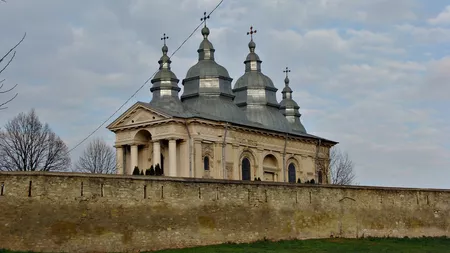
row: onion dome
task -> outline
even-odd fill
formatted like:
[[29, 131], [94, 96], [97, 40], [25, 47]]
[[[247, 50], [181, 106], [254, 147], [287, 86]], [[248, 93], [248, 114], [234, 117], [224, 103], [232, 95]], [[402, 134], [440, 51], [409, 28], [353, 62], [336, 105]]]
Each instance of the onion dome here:
[[245, 66], [245, 74], [239, 78], [235, 84], [233, 91], [236, 96], [234, 100], [235, 104], [245, 111], [248, 120], [261, 124], [270, 129], [285, 132], [290, 132], [290, 127], [286, 119], [279, 110], [279, 105], [276, 98], [276, 93], [278, 89], [274, 86], [272, 80], [261, 72], [261, 64], [262, 62], [259, 57], [255, 52], [256, 45], [252, 37], [255, 32], [251, 26], [250, 32], [246, 33], [251, 35], [251, 40], [248, 45], [250, 52], [244, 62]]
[[164, 44], [162, 48], [162, 56], [158, 62], [160, 66], [158, 71], [155, 75], [151, 81], [153, 85], [150, 90], [152, 93], [152, 99], [150, 105], [167, 110], [181, 113], [184, 111], [183, 106], [179, 98], [179, 94], [180, 88], [178, 85], [179, 80], [176, 76], [171, 70], [170, 66], [171, 62], [170, 58], [167, 54], [168, 52], [168, 48], [165, 40], [169, 38], [164, 34], [163, 41], [164, 39]]
[[285, 82], [285, 86], [282, 92], [282, 96], [283, 98], [281, 102], [280, 103], [280, 110], [286, 118], [290, 125], [292, 130], [297, 132], [306, 133], [306, 130], [300, 120], [301, 115], [299, 112], [299, 108], [300, 108], [297, 103], [293, 100], [292, 95], [293, 91], [292, 90], [289, 86], [289, 82], [288, 73], [290, 71], [287, 67], [285, 71], [286, 75], [284, 82]]
[[232, 78], [229, 75], [228, 71], [222, 66], [215, 62], [214, 54], [215, 50], [212, 44], [208, 39], [210, 31], [206, 24], [206, 12], [205, 17], [200, 20], [205, 21], [205, 25], [201, 31], [203, 38], [198, 50], [198, 62], [188, 70], [186, 77], [183, 81], [184, 89], [181, 99], [182, 103], [192, 110], [202, 115], [206, 114], [214, 116], [227, 121], [239, 123], [247, 122], [245, 115], [233, 102], [234, 96], [231, 87]]

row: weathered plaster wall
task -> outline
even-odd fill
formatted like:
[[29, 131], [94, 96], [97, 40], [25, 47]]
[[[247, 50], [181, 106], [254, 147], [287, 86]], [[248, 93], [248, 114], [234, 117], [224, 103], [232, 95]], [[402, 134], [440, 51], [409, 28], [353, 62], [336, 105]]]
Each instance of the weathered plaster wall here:
[[92, 176], [76, 174], [0, 173], [0, 247], [16, 250], [67, 252], [113, 252], [147, 250], [231, 242], [247, 242], [264, 239], [314, 238], [335, 236], [350, 237], [373, 236], [450, 236], [450, 190], [440, 190], [360, 187], [343, 187], [231, 181], [218, 181], [197, 179], [157, 178], [122, 176]]

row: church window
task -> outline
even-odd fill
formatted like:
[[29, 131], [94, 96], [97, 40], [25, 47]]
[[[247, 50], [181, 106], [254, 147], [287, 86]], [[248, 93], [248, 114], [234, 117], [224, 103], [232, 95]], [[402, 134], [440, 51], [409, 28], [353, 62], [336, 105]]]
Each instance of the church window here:
[[295, 183], [296, 181], [296, 169], [294, 163], [290, 163], [288, 167], [288, 182], [291, 183]]
[[207, 156], [205, 156], [204, 159], [204, 169], [205, 171], [209, 171], [210, 169], [209, 157]]
[[251, 179], [250, 162], [248, 158], [244, 158], [242, 161], [242, 180], [246, 180], [250, 181]]

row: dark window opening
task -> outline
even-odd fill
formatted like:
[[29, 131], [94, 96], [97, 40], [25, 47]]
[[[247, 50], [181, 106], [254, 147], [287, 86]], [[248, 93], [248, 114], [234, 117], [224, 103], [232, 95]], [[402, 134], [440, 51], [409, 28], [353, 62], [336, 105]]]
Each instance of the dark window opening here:
[[204, 158], [204, 169], [205, 171], [209, 171], [210, 169], [209, 158], [210, 157], [206, 156]]
[[251, 179], [251, 173], [250, 166], [250, 162], [248, 158], [244, 158], [242, 161], [242, 180], [245, 180], [250, 181]]
[[296, 169], [294, 164], [292, 163], [290, 163], [288, 167], [288, 182], [291, 183], [295, 183], [296, 181]]

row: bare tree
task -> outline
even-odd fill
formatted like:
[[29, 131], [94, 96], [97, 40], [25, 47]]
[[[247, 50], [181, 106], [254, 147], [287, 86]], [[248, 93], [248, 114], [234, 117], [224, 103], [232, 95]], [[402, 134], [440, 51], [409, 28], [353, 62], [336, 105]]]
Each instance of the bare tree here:
[[331, 183], [338, 185], [350, 185], [355, 184], [354, 166], [353, 162], [349, 157], [347, 153], [342, 151], [335, 147], [330, 150], [330, 157], [329, 170], [331, 178]]
[[21, 113], [6, 124], [3, 131], [0, 131], [0, 171], [64, 171], [69, 169], [70, 165], [70, 159], [67, 146], [49, 127], [48, 124], [42, 124], [39, 119], [34, 109], [27, 114]]
[[77, 171], [89, 173], [114, 174], [116, 173], [116, 165], [115, 152], [113, 148], [105, 143], [102, 139], [97, 138], [90, 142], [75, 166], [75, 170]]
[[[26, 36], [26, 32], [21, 40], [14, 46], [5, 54], [0, 58], [0, 64], [2, 64], [6, 60], [6, 64], [2, 67], [0, 67], [0, 73], [1, 75], [10, 64], [13, 60], [16, 54], [16, 53], [15, 49], [22, 43]], [[17, 87], [17, 84], [10, 88], [4, 88], [4, 83], [5, 79], [1, 80], [0, 81], [0, 95], [11, 93], [15, 93], [14, 92], [13, 90]], [[0, 110], [7, 109], [6, 105], [13, 100], [18, 96], [18, 93], [16, 93], [11, 97], [9, 98], [4, 101], [0, 99]]]

